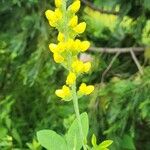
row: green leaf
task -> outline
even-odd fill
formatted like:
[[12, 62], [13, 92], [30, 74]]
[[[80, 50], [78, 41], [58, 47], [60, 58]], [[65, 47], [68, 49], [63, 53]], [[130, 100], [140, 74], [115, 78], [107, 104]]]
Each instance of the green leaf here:
[[7, 132], [8, 132], [6, 128], [2, 127], [0, 127], [0, 139], [1, 139], [7, 136]]
[[144, 0], [144, 7], [148, 10], [150, 10], [150, 4], [149, 0]]
[[91, 140], [93, 147], [95, 147], [97, 146], [97, 140], [95, 134], [93, 134], [92, 137], [92, 142]]
[[67, 146], [64, 138], [59, 135], [55, 132], [51, 130], [40, 130], [42, 131], [38, 131], [37, 134], [37, 138], [40, 144], [45, 148], [49, 150], [67, 150]]
[[123, 137], [121, 144], [121, 145], [123, 149], [134, 150], [136, 149], [133, 141], [132, 137], [127, 134], [126, 133]]
[[34, 138], [32, 142], [33, 143], [26, 143], [26, 144], [30, 150], [41, 150], [41, 146]]
[[21, 138], [19, 134], [16, 129], [12, 129], [12, 135], [14, 139], [18, 142], [21, 147], [22, 145], [22, 143]]
[[[82, 146], [82, 140], [80, 135], [79, 128], [78, 124], [77, 119], [75, 119], [68, 131], [67, 135], [66, 133], [66, 138], [68, 146], [70, 149], [80, 150]], [[80, 116], [82, 124], [83, 132], [84, 135], [84, 139], [86, 139], [88, 132], [89, 128], [89, 124], [88, 117], [87, 113], [82, 113]]]
[[101, 149], [107, 149], [107, 147], [111, 145], [113, 142], [112, 140], [107, 140], [103, 141], [100, 145], [99, 143], [98, 149], [100, 150]]

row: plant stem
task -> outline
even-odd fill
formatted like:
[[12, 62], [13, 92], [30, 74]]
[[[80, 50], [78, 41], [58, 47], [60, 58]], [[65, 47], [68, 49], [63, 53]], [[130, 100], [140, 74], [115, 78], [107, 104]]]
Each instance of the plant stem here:
[[82, 145], [84, 150], [88, 150], [87, 149], [84, 143], [84, 138], [82, 126], [80, 115], [78, 101], [78, 99], [76, 91], [76, 84], [74, 84], [72, 85], [73, 99], [73, 103], [76, 116], [78, 122], [79, 130], [82, 141]]

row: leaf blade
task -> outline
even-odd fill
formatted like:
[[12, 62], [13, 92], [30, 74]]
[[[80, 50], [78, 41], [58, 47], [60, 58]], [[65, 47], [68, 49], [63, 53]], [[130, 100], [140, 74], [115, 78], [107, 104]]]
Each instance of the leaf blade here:
[[[82, 141], [79, 130], [77, 119], [75, 119], [69, 129], [66, 135], [66, 139], [68, 146], [71, 150], [72, 147], [72, 149], [74, 148], [76, 150], [80, 150], [82, 146]], [[87, 113], [83, 113], [80, 115], [83, 131], [84, 139], [86, 139], [88, 133], [89, 127], [89, 122]]]
[[39, 142], [42, 146], [48, 150], [59, 150], [57, 149], [62, 150], [67, 150], [67, 146], [64, 138], [59, 135], [55, 132], [51, 130], [40, 130], [42, 131], [38, 131], [37, 134], [37, 138]]

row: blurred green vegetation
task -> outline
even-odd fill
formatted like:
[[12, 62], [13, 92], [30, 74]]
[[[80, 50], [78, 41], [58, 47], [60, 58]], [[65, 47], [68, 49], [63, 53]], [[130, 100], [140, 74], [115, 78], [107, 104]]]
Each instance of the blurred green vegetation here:
[[[0, 3], [0, 150], [25, 150], [23, 149], [37, 150], [42, 149], [36, 141], [35, 132], [41, 129], [51, 129], [56, 131], [62, 135], [68, 128], [74, 118], [73, 111], [72, 102], [67, 103], [59, 101], [53, 92], [64, 83], [66, 74], [62, 66], [55, 64], [48, 49], [48, 43], [56, 41], [57, 32], [50, 27], [47, 22], [44, 15], [45, 9], [54, 9], [54, 2], [46, 0], [39, 1], [37, 0], [1, 0]], [[105, 77], [105, 82], [101, 85], [101, 78], [104, 71], [110, 63], [114, 55], [105, 53], [88, 52], [93, 58], [93, 67], [91, 73], [80, 78], [79, 83], [82, 81], [95, 84], [96, 88], [95, 92], [89, 97], [84, 97], [80, 102], [81, 111], [87, 110], [89, 115], [90, 123], [90, 129], [89, 138], [91, 138], [93, 131], [100, 141], [108, 138], [114, 140], [111, 150], [149, 150], [150, 144], [150, 65], [150, 49], [148, 48], [150, 45], [150, 0], [121, 0], [95, 0], [90, 3], [99, 8], [111, 11], [118, 11], [119, 15], [105, 14], [94, 11], [83, 3], [80, 12], [80, 20], [85, 20], [87, 23], [87, 29], [85, 34], [81, 38], [91, 40], [92, 46], [105, 47], [146, 47], [144, 52], [137, 53], [137, 57], [144, 71], [143, 75], [140, 74], [130, 54], [131, 53], [120, 54]]]

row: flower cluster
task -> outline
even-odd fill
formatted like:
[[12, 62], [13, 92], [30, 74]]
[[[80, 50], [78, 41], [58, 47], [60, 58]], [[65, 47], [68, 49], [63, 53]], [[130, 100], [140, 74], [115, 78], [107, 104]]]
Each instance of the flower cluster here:
[[[55, 0], [55, 5], [56, 7], [54, 11], [48, 9], [45, 13], [47, 19], [48, 19], [50, 26], [55, 27], [59, 32], [57, 37], [58, 43], [53, 43], [49, 44], [49, 48], [50, 50], [53, 54], [54, 61], [61, 64], [69, 71], [68, 74], [66, 81], [66, 85], [65, 85], [60, 89], [56, 90], [55, 94], [64, 100], [70, 100], [72, 97], [72, 86], [76, 84], [76, 77], [83, 73], [87, 73], [90, 69], [91, 67], [91, 63], [89, 62], [84, 63], [78, 59], [78, 54], [84, 52], [88, 49], [90, 45], [89, 41], [82, 41], [76, 37], [80, 34], [84, 32], [86, 28], [86, 23], [84, 22], [78, 23], [78, 17], [76, 13], [80, 8], [81, 3], [80, 0], [74, 0], [74, 1], [71, 5], [67, 7], [67, 3], [65, 2], [68, 0]], [[94, 89], [94, 86], [90, 85], [88, 86], [84, 83], [82, 83], [79, 88], [78, 95], [82, 96], [83, 95], [87, 95], [91, 93]]]

